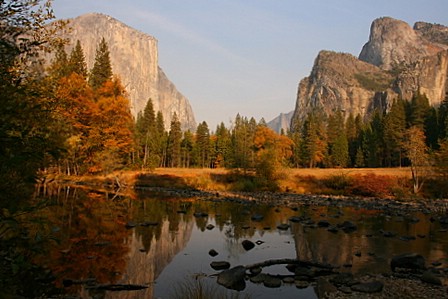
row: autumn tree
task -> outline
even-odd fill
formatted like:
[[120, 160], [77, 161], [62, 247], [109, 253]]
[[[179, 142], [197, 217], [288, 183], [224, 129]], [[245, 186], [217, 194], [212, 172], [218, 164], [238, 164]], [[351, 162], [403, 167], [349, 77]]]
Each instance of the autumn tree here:
[[406, 156], [409, 160], [411, 169], [413, 185], [413, 190], [416, 195], [419, 192], [428, 176], [430, 168], [430, 163], [429, 159], [428, 148], [426, 145], [424, 131], [419, 126], [413, 126], [407, 130], [405, 136], [404, 147], [405, 153], [406, 151]]
[[59, 26], [51, 27], [45, 25], [54, 18], [50, 2], [32, 1], [0, 1], [0, 90], [1, 100], [0, 109], [0, 189], [3, 190], [0, 195], [0, 206], [6, 206], [14, 203], [16, 199], [25, 199], [29, 184], [34, 182], [35, 175], [39, 168], [43, 167], [49, 156], [57, 157], [62, 148], [54, 112], [54, 102], [51, 95], [47, 94], [47, 88], [41, 80], [42, 74], [38, 72], [40, 51], [50, 51], [55, 43], [53, 36]]
[[103, 37], [100, 42], [97, 48], [95, 57], [95, 61], [89, 77], [89, 83], [94, 90], [100, 87], [107, 81], [111, 79], [113, 74], [112, 71], [111, 63], [110, 59], [110, 55], [107, 43]]

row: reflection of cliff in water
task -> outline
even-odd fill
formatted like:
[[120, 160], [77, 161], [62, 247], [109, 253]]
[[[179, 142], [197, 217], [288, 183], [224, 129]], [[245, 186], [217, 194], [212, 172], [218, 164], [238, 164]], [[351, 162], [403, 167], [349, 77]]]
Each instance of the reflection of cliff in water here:
[[[325, 228], [318, 228], [300, 223], [295, 223], [290, 227], [294, 240], [298, 259], [329, 264], [337, 266], [348, 266], [347, 270], [354, 272], [378, 273], [390, 270], [389, 265], [390, 259], [395, 255], [407, 252], [416, 252], [423, 255], [429, 261], [435, 261], [443, 259], [448, 245], [445, 240], [438, 224], [430, 221], [429, 216], [419, 213], [411, 217], [419, 220], [411, 223], [402, 216], [390, 216], [379, 211], [350, 208], [341, 209], [329, 207], [319, 207], [303, 212], [316, 221], [325, 220], [336, 226], [346, 221], [351, 221], [357, 225], [356, 231], [347, 233], [340, 229], [337, 233], [330, 232]], [[392, 232], [395, 237], [384, 237], [385, 232]], [[414, 237], [410, 240], [404, 240], [408, 237]]]
[[194, 224], [194, 221], [186, 221], [182, 220], [178, 221], [177, 227], [172, 231], [169, 220], [165, 220], [157, 226], [161, 233], [157, 235], [150, 233], [150, 228], [146, 231], [149, 233], [133, 231], [132, 235], [125, 241], [129, 247], [128, 257], [126, 271], [118, 283], [144, 285], [149, 284], [149, 288], [145, 290], [124, 292], [108, 292], [105, 298], [129, 299], [132, 298], [153, 298], [153, 286], [152, 284], [163, 270], [180, 251], [184, 249], [190, 238]]

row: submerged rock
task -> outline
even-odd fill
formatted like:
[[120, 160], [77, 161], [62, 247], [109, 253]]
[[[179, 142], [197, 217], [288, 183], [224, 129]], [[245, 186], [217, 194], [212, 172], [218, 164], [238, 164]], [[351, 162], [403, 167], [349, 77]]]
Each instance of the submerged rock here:
[[375, 293], [383, 291], [384, 283], [380, 281], [373, 281], [371, 282], [361, 283], [351, 286], [351, 290], [359, 292], [368, 293]]
[[246, 268], [243, 266], [237, 266], [235, 267], [224, 271], [218, 274], [217, 283], [229, 289], [240, 291], [244, 290], [246, 285], [245, 282]]
[[401, 268], [413, 270], [422, 270], [426, 269], [425, 266], [425, 261], [424, 257], [419, 254], [415, 253], [407, 253], [399, 255], [393, 257], [390, 264], [392, 271], [396, 271], [396, 268]]
[[212, 249], [211, 249], [208, 254], [213, 257], [217, 256], [218, 254], [218, 252], [216, 250]]
[[229, 269], [230, 267], [230, 263], [226, 261], [214, 261], [209, 265], [215, 270], [222, 270]]

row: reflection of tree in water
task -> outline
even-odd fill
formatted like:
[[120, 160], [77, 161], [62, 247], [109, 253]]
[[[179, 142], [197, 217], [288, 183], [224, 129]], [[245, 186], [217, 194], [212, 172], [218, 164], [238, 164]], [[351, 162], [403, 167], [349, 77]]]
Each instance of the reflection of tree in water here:
[[125, 205], [109, 201], [103, 194], [94, 192], [87, 192], [80, 190], [67, 188], [54, 193], [57, 204], [42, 211], [41, 215], [47, 219], [47, 230], [57, 230], [58, 246], [53, 243], [48, 244], [48, 254], [37, 258], [43, 264], [47, 265], [57, 277], [57, 284], [61, 287], [63, 279], [84, 280], [93, 278], [99, 283], [113, 283], [119, 279], [126, 265], [125, 256], [128, 250], [123, 241], [128, 234], [123, 223], [123, 217], [126, 212]]

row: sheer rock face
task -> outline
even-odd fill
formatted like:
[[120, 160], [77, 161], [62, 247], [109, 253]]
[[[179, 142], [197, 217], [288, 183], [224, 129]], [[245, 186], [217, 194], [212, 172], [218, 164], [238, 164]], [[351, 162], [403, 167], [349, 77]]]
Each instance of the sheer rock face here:
[[172, 113], [176, 113], [184, 130], [197, 128], [193, 112], [188, 99], [181, 94], [160, 68], [158, 64], [158, 50], [157, 39], [128, 26], [107, 15], [93, 13], [83, 15], [69, 21], [69, 28], [65, 34], [69, 38], [68, 53], [75, 44], [79, 40], [83, 49], [88, 69], [92, 68], [95, 58], [96, 48], [103, 36], [108, 44], [113, 73], [119, 76], [129, 95], [132, 113], [134, 117], [145, 108], [148, 99], [152, 99], [155, 111], [160, 111], [164, 114], [165, 128], [169, 129]]
[[[293, 118], [293, 129], [295, 124], [300, 124], [310, 110], [316, 107], [322, 109], [325, 114], [329, 115], [338, 110], [345, 112], [347, 116], [351, 113], [354, 115], [365, 115], [377, 108], [384, 108], [385, 99], [395, 92], [387, 88], [388, 82], [392, 82], [392, 77], [376, 66], [359, 60], [355, 57], [349, 54], [326, 51], [321, 51], [316, 59], [310, 76], [300, 81], [298, 91], [296, 106]], [[378, 81], [379, 87], [374, 85], [370, 86], [368, 80]], [[377, 89], [382, 86], [386, 86], [383, 92]]]
[[267, 126], [273, 130], [278, 133], [281, 133], [282, 129], [285, 133], [289, 130], [291, 121], [294, 111], [292, 111], [288, 113], [282, 113], [278, 116], [272, 120], [267, 123]]
[[296, 106], [291, 126], [298, 125], [313, 108], [319, 107], [328, 115], [337, 110], [344, 111], [347, 117], [349, 113], [358, 114], [364, 117], [368, 116], [375, 108], [386, 109], [391, 106], [391, 101], [399, 96], [409, 100], [415, 92], [419, 91], [427, 96], [431, 105], [438, 106], [445, 97], [447, 91], [448, 65], [448, 27], [420, 22], [412, 28], [405, 22], [386, 17], [377, 19], [372, 23], [369, 41], [364, 45], [358, 59], [351, 55], [325, 51], [321, 51], [316, 59], [310, 76], [300, 81], [298, 90]]

